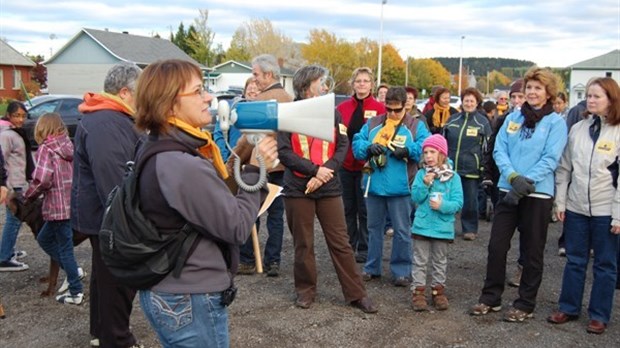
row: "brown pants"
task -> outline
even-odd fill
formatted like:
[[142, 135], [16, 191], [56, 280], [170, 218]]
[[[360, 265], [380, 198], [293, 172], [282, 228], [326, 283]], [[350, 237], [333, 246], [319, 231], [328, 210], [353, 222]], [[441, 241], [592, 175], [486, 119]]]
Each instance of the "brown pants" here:
[[321, 225], [328, 249], [340, 283], [345, 300], [349, 303], [366, 297], [366, 292], [364, 284], [354, 258], [353, 250], [350, 245], [344, 215], [343, 203], [341, 196], [312, 199], [288, 197], [284, 199], [287, 219], [289, 228], [292, 234], [295, 251], [294, 262], [294, 271], [295, 289], [298, 297], [302, 297], [306, 299], [312, 299], [316, 298], [317, 280], [317, 274], [314, 250], [314, 216], [316, 215]]

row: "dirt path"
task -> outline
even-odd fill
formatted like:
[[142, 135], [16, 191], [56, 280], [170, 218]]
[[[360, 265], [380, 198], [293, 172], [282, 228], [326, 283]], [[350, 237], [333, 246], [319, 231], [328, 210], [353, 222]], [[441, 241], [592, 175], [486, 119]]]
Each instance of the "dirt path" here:
[[[392, 287], [387, 277], [367, 283], [369, 293], [379, 306], [379, 314], [367, 315], [345, 304], [320, 231], [316, 233], [319, 274], [319, 288], [317, 302], [309, 310], [295, 309], [292, 273], [292, 243], [289, 232], [285, 232], [280, 278], [270, 278], [260, 275], [236, 277], [240, 289], [237, 299], [230, 309], [231, 347], [616, 347], [620, 346], [620, 319], [617, 293], [612, 322], [604, 336], [589, 335], [585, 331], [587, 317], [585, 307], [581, 319], [558, 327], [546, 323], [545, 318], [556, 306], [565, 259], [556, 255], [560, 224], [551, 224], [545, 258], [545, 271], [534, 318], [522, 324], [501, 322], [501, 314], [493, 314], [480, 318], [470, 317], [466, 310], [477, 301], [485, 271], [487, 246], [490, 224], [482, 221], [479, 239], [473, 242], [458, 240], [450, 246], [447, 291], [451, 308], [444, 312], [414, 313], [410, 306], [409, 289]], [[18, 246], [30, 255], [25, 259], [31, 270], [17, 273], [0, 273], [0, 300], [4, 306], [7, 318], [0, 321], [0, 347], [88, 347], [89, 308], [87, 303], [78, 307], [56, 304], [52, 298], [40, 298], [39, 294], [44, 288], [37, 280], [47, 272], [48, 260], [36, 244], [28, 229], [24, 227], [18, 239]], [[146, 322], [136, 300], [132, 320], [132, 331], [146, 347], [158, 347], [157, 339]], [[77, 260], [86, 270], [90, 270], [90, 246], [85, 243], [76, 249]], [[516, 288], [506, 288], [503, 307], [508, 307], [516, 295]], [[513, 247], [509, 255], [511, 274], [514, 269], [515, 252]], [[389, 257], [391, 242], [388, 238], [385, 245], [384, 260]], [[586, 288], [586, 307], [589, 294], [589, 282]], [[385, 275], [388, 263], [384, 262]], [[264, 242], [265, 233], [260, 231]]]

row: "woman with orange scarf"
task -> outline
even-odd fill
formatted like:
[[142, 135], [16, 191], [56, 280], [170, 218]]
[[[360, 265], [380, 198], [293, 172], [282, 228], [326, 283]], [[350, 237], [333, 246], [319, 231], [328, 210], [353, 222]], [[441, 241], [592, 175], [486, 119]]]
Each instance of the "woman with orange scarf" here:
[[446, 124], [451, 115], [457, 113], [458, 110], [450, 106], [450, 91], [444, 87], [440, 87], [435, 92], [433, 96], [434, 100], [436, 101], [432, 109], [424, 115], [428, 123], [429, 129], [432, 134], [442, 134], [444, 125]]
[[[223, 180], [228, 174], [218, 148], [208, 132], [200, 130], [213, 119], [208, 108], [213, 97], [204, 91], [200, 68], [192, 63], [180, 60], [165, 60], [150, 64], [138, 79], [136, 94], [136, 127], [149, 133], [147, 142], [170, 141], [198, 150], [199, 154], [179, 151], [160, 152], [147, 160], [139, 177], [139, 197], [142, 211], [158, 230], [167, 233], [176, 233], [188, 223], [201, 235], [183, 266], [180, 275], [169, 274], [152, 288], [140, 291], [140, 302], [145, 315], [164, 347], [198, 346], [203, 347], [225, 347], [229, 346], [227, 306], [234, 298], [233, 276], [238, 265], [238, 247], [247, 240], [261, 204], [267, 193], [265, 186], [256, 192], [239, 191], [236, 195], [232, 194]], [[241, 174], [243, 181], [253, 183], [258, 180], [257, 155], [264, 158], [266, 167], [271, 167], [277, 156], [277, 145], [273, 137], [265, 137], [259, 144]], [[192, 317], [189, 321], [177, 319]]]

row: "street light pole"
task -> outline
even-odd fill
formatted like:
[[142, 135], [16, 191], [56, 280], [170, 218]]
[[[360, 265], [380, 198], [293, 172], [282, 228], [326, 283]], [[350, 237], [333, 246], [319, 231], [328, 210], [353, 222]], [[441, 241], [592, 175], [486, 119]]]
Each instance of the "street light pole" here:
[[378, 87], [381, 83], [382, 58], [383, 34], [383, 7], [387, 2], [387, 0], [382, 0], [381, 3], [380, 27], [380, 41], [379, 48], [378, 61], [377, 84]]
[[461, 95], [462, 72], [462, 68], [463, 50], [463, 42], [465, 38], [465, 36], [461, 36], [460, 55], [459, 62], [458, 81], [458, 97], [462, 96]]

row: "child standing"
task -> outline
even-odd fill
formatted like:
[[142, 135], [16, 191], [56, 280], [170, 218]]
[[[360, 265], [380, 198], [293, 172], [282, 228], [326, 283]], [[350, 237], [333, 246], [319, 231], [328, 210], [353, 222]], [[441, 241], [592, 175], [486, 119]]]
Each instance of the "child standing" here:
[[25, 200], [33, 200], [43, 193], [42, 215], [45, 223], [39, 232], [37, 240], [42, 249], [65, 270], [69, 284], [69, 291], [58, 296], [56, 300], [61, 303], [78, 305], [82, 303], [83, 297], [83, 289], [73, 251], [72, 230], [70, 226], [70, 203], [72, 176], [73, 145], [68, 137], [66, 128], [58, 113], [48, 113], [41, 116], [36, 124], [34, 132], [35, 141], [40, 145], [36, 155], [36, 165], [31, 183], [24, 194]]
[[444, 293], [447, 265], [447, 251], [449, 242], [453, 240], [455, 233], [454, 228], [455, 214], [463, 207], [463, 193], [460, 178], [453, 171], [451, 165], [448, 161], [448, 148], [446, 139], [437, 133], [426, 139], [422, 145], [423, 150], [424, 168], [417, 172], [412, 188], [412, 199], [417, 206], [414, 222], [412, 227], [414, 252], [414, 261], [412, 273], [412, 303], [414, 311], [425, 311], [428, 305], [425, 294], [427, 275], [427, 264], [430, 256], [432, 268], [432, 301], [436, 310], [444, 310], [448, 309], [448, 300]]

